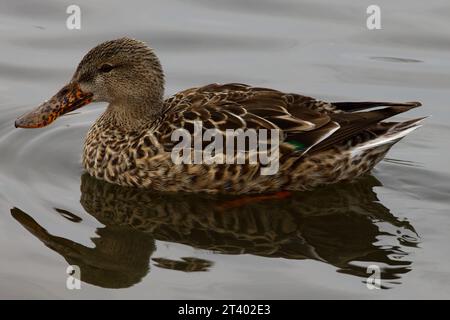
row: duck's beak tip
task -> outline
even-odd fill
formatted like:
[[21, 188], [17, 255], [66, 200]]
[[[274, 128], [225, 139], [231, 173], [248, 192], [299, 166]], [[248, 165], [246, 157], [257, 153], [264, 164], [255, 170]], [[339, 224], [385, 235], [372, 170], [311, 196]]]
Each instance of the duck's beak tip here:
[[27, 115], [23, 115], [15, 120], [14, 125], [15, 128], [33, 128], [33, 126], [27, 125], [27, 123], [23, 118], [27, 117], [25, 116]]
[[15, 128], [40, 128], [48, 125], [61, 115], [79, 108], [91, 102], [93, 94], [82, 92], [77, 83], [70, 83], [64, 87], [54, 96], [50, 100], [45, 102], [35, 109], [17, 118], [14, 124]]
[[[49, 124], [52, 120], [48, 121], [48, 118], [46, 118], [45, 111], [44, 113], [41, 106], [36, 109], [29, 112], [17, 118], [14, 123], [15, 128], [18, 128], [31, 129], [43, 127]], [[42, 117], [45, 116], [44, 118]]]

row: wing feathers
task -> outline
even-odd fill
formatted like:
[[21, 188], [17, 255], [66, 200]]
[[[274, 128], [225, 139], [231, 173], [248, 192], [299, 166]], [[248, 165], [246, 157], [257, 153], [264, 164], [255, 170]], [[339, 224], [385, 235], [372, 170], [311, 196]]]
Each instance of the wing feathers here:
[[[280, 129], [285, 142], [291, 146], [290, 150], [299, 151], [303, 153], [320, 151], [346, 141], [371, 126], [387, 118], [421, 105], [419, 102], [396, 103], [386, 102], [339, 102], [329, 103], [296, 94], [287, 94], [273, 89], [259, 88], [237, 83], [223, 84], [213, 84], [202, 87], [185, 90], [166, 100], [163, 118], [158, 122], [164, 145], [170, 145], [168, 128], [183, 127], [196, 120], [200, 120], [206, 123], [205, 128], [214, 127], [222, 131], [229, 129]], [[376, 107], [385, 107], [385, 108], [361, 112], [355, 112]]]

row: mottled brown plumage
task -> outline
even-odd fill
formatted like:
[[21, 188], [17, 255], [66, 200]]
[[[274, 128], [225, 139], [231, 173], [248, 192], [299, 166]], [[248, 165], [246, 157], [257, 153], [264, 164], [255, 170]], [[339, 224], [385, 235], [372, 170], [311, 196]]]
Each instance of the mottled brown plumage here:
[[[306, 190], [316, 186], [355, 178], [371, 170], [376, 163], [380, 161], [392, 145], [418, 126], [419, 119], [403, 122], [381, 122], [385, 119], [420, 105], [420, 103], [348, 102], [330, 103], [297, 94], [290, 94], [271, 89], [254, 87], [243, 84], [214, 84], [188, 89], [163, 100], [164, 78], [162, 68], [154, 52], [140, 41], [124, 38], [102, 43], [90, 51], [80, 63], [71, 81], [77, 84], [83, 93], [89, 93], [94, 101], [109, 101], [108, 108], [90, 129], [84, 145], [83, 164], [90, 175], [119, 185], [149, 188], [162, 191], [176, 191], [222, 193], [257, 193], [281, 190]], [[279, 129], [281, 142], [278, 172], [273, 175], [261, 175], [262, 164], [176, 164], [172, 161], [171, 152], [176, 143], [170, 139], [175, 129], [184, 128], [193, 134], [195, 121], [202, 121], [203, 130], [214, 128], [223, 135], [226, 129]], [[28, 126], [29, 119], [26, 115], [16, 121], [17, 126]], [[384, 107], [373, 111], [359, 111], [375, 107]]]

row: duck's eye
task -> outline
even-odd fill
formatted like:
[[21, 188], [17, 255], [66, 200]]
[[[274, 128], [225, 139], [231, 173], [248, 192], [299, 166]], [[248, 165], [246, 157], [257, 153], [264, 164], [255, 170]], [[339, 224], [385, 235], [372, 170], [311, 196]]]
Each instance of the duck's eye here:
[[111, 71], [114, 67], [113, 65], [106, 63], [102, 65], [101, 65], [98, 70], [103, 73], [106, 73]]

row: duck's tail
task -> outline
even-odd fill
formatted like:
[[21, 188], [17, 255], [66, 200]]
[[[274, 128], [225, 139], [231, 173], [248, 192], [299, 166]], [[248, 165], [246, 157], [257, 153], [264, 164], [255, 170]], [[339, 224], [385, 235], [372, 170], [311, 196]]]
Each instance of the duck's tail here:
[[370, 140], [365, 143], [358, 145], [352, 152], [358, 152], [370, 149], [372, 149], [384, 146], [391, 146], [400, 140], [413, 131], [422, 126], [422, 121], [428, 117], [423, 117], [401, 122], [384, 122], [377, 124], [380, 131], [375, 139]]
[[[331, 104], [345, 112], [337, 112], [329, 114], [332, 120], [339, 124], [339, 129], [328, 138], [317, 144], [311, 150], [316, 152], [324, 150], [341, 142], [353, 139], [360, 134], [369, 131], [374, 138], [362, 144], [371, 142], [378, 143], [393, 141], [397, 138], [397, 141], [413, 130], [408, 131], [408, 126], [415, 126], [409, 121], [403, 123], [395, 122], [383, 122], [384, 120], [422, 105], [420, 102], [408, 102], [404, 103], [388, 102], [334, 102]], [[374, 110], [367, 110], [365, 109], [378, 108]], [[365, 110], [360, 112], [353, 112], [359, 110]], [[400, 133], [405, 129], [405, 134]], [[419, 121], [419, 118], [411, 121]]]
[[343, 111], [350, 112], [364, 110], [379, 107], [386, 107], [390, 106], [401, 107], [408, 107], [413, 108], [418, 107], [422, 105], [420, 102], [414, 101], [412, 102], [406, 102], [402, 103], [392, 102], [332, 102], [332, 104], [338, 109]]

